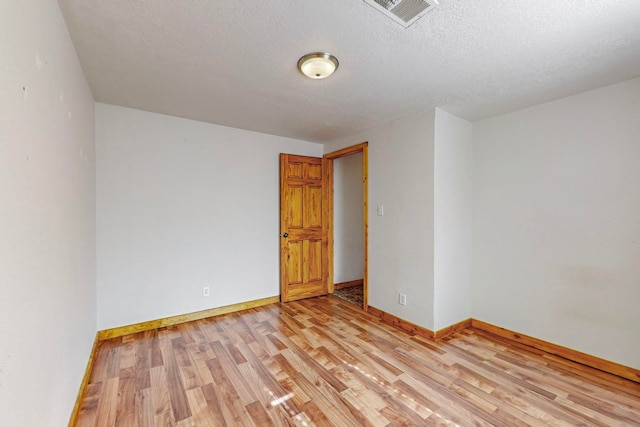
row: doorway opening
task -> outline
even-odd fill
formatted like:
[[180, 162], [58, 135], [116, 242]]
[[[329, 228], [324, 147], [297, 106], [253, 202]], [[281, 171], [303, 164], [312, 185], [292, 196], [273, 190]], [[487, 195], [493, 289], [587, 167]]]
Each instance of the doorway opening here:
[[360, 144], [330, 153], [324, 155], [324, 158], [333, 161], [333, 175], [331, 197], [333, 197], [333, 220], [332, 235], [329, 239], [331, 257], [329, 263], [331, 282], [329, 286], [329, 291], [336, 296], [361, 307], [366, 311], [368, 307], [367, 266], [367, 255], [368, 179], [368, 142]]

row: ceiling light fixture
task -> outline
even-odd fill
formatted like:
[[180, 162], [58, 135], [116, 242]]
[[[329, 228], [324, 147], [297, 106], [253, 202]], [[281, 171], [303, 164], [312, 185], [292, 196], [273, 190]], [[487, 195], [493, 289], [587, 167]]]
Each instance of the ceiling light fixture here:
[[306, 76], [313, 79], [322, 79], [331, 75], [338, 68], [339, 64], [338, 59], [334, 56], [328, 53], [322, 52], [316, 52], [307, 54], [300, 58], [298, 62], [298, 69]]

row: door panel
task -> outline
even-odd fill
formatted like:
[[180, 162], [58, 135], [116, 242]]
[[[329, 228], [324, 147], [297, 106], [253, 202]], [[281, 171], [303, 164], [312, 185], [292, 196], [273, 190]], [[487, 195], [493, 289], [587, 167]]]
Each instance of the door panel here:
[[289, 217], [289, 228], [292, 229], [294, 228], [299, 229], [303, 228], [303, 199], [304, 201], [303, 195], [304, 189], [302, 185], [289, 185], [288, 189]]
[[307, 271], [308, 273], [308, 281], [315, 281], [322, 280], [322, 240], [310, 240], [304, 243], [308, 243], [308, 250], [304, 253], [308, 253], [308, 261], [307, 259], [308, 267]]
[[289, 242], [289, 284], [299, 284], [303, 282], [303, 241]]
[[328, 235], [327, 214], [329, 206], [326, 201], [328, 188], [325, 169], [331, 167], [330, 163], [320, 158], [283, 154], [280, 157], [281, 191], [281, 236], [280, 240], [281, 276], [281, 298], [282, 302], [326, 294], [328, 290]]
[[312, 179], [321, 180], [322, 178], [322, 168], [321, 164], [319, 165], [309, 165], [308, 171], [308, 178]]
[[308, 186], [306, 189], [306, 198], [305, 202], [306, 207], [305, 212], [307, 214], [305, 220], [305, 228], [322, 229], [322, 186]]

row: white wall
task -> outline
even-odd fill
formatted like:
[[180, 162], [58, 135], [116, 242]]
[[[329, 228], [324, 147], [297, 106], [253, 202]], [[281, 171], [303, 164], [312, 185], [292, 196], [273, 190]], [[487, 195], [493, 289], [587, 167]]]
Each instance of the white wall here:
[[472, 124], [440, 109], [436, 109], [435, 119], [434, 181], [434, 329], [438, 330], [469, 318], [471, 314], [470, 296], [471, 292], [472, 242], [472, 191], [473, 133]]
[[0, 322], [3, 328], [0, 339], [0, 426], [59, 426], [67, 424], [78, 392], [96, 332], [95, 253], [95, 211], [94, 102], [76, 56], [56, 1], [4, 1], [0, 7], [0, 185]]
[[474, 179], [473, 316], [481, 320], [636, 368], [640, 368], [640, 309], [640, 138], [640, 78], [476, 123], [474, 127]]
[[[396, 120], [383, 126], [338, 140], [325, 145], [324, 151], [329, 152], [363, 142], [369, 141], [369, 273], [369, 304], [375, 307], [430, 329], [433, 328], [433, 169], [434, 110]], [[407, 294], [408, 303], [405, 307], [398, 304], [398, 296], [400, 292]], [[384, 216], [376, 216], [376, 206], [384, 204]]]
[[[322, 145], [103, 104], [96, 104], [97, 183], [97, 248], [98, 328], [103, 329], [279, 295], [279, 152], [318, 156], [322, 155]], [[211, 287], [211, 297], [202, 297], [203, 286]]]
[[363, 208], [362, 153], [357, 153], [334, 160], [334, 282], [338, 283], [362, 279], [364, 270], [363, 261], [363, 246], [364, 241], [363, 226]]

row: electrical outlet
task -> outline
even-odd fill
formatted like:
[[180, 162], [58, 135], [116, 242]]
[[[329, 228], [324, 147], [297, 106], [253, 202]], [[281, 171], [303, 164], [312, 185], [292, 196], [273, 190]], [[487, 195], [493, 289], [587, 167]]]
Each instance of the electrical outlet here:
[[384, 204], [383, 206], [382, 204], [377, 206], [377, 215], [379, 216], [383, 216], [384, 214]]
[[399, 296], [399, 304], [402, 305], [406, 305], [407, 303], [407, 295], [402, 293], [400, 293]]
[[203, 287], [203, 296], [206, 297], [210, 296], [210, 288], [208, 287]]

